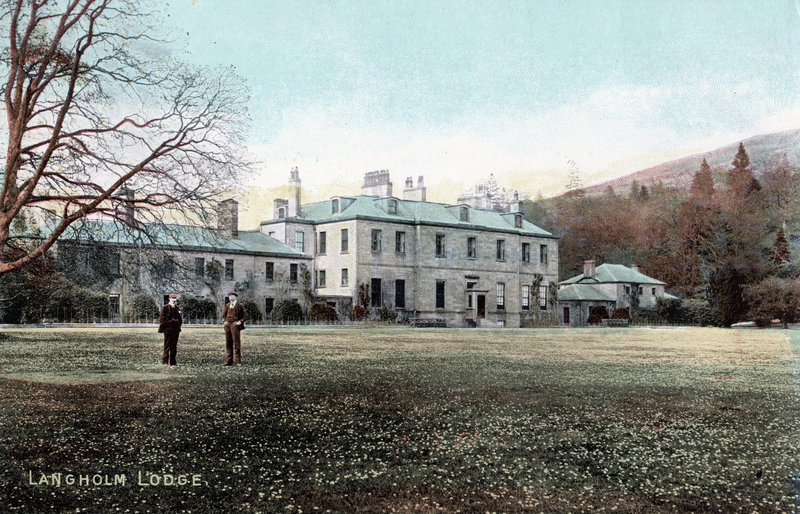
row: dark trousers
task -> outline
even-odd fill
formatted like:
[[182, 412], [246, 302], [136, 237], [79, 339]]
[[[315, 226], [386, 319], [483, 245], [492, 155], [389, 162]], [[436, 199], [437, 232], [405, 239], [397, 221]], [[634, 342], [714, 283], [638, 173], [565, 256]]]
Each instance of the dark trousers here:
[[234, 361], [238, 364], [241, 360], [241, 349], [240, 328], [232, 322], [231, 324], [224, 326], [226, 341], [226, 364], [232, 364]]
[[176, 358], [177, 344], [179, 336], [179, 332], [175, 331], [166, 331], [164, 334], [164, 343], [163, 358], [162, 360], [163, 364], [176, 365]]

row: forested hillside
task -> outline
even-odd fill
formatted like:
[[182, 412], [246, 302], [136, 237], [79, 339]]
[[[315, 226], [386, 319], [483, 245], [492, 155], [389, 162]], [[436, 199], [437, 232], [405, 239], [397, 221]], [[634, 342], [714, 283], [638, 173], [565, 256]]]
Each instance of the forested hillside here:
[[719, 322], [726, 325], [746, 319], [796, 318], [798, 314], [780, 311], [789, 308], [797, 310], [799, 292], [786, 235], [796, 234], [800, 199], [797, 173], [788, 159], [782, 157], [751, 160], [744, 145], [740, 144], [726, 169], [715, 177], [705, 159], [699, 160], [688, 187], [667, 186], [662, 183], [642, 185], [634, 181], [628, 189], [619, 191], [608, 185], [600, 195], [588, 195], [581, 189], [556, 198], [524, 202], [521, 209], [531, 221], [560, 236], [560, 278], [565, 279], [581, 272], [583, 259], [594, 259], [599, 263], [638, 264], [644, 273], [667, 282], [670, 291], [685, 298], [691, 297], [708, 302]]

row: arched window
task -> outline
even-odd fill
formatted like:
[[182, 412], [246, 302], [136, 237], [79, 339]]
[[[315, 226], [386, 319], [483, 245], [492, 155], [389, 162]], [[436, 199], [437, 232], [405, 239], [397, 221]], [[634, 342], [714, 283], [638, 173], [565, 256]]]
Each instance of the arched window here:
[[278, 218], [285, 218], [286, 216], [285, 208], [281, 207], [278, 211]]

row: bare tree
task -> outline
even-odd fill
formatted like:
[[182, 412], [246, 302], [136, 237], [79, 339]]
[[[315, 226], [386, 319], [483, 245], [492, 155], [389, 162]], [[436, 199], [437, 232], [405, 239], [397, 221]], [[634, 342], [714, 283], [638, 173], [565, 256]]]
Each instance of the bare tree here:
[[[117, 221], [119, 226], [144, 233], [162, 219], [209, 223], [218, 196], [237, 182], [238, 175], [251, 166], [241, 152], [247, 99], [241, 80], [229, 70], [192, 68], [170, 57], [168, 42], [159, 39], [158, 15], [137, 0], [0, 0], [2, 25], [9, 27], [7, 45], [1, 58], [8, 79], [0, 85], [5, 105], [8, 142], [0, 193], [0, 275], [19, 268], [41, 256], [77, 221], [98, 216]], [[21, 252], [6, 251], [14, 244], [11, 222], [27, 210], [48, 226], [44, 237]]]

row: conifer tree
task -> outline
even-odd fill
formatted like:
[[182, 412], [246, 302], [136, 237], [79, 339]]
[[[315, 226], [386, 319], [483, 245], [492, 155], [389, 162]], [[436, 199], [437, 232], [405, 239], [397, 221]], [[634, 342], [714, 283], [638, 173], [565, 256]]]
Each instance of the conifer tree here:
[[771, 257], [774, 262], [779, 264], [786, 262], [790, 259], [790, 253], [787, 239], [786, 239], [783, 227], [781, 227], [778, 232], [773, 247]]
[[714, 192], [714, 188], [711, 169], [705, 158], [704, 158], [701, 164], [700, 169], [694, 176], [691, 187], [690, 193], [690, 197], [694, 200], [701, 203], [709, 203], [713, 198]]

